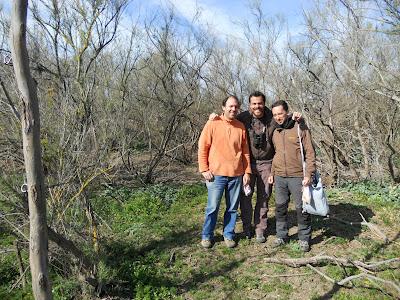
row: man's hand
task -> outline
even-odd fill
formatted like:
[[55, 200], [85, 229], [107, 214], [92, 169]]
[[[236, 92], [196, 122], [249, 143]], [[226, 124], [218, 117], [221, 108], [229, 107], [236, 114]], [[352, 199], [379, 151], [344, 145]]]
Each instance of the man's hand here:
[[214, 177], [211, 171], [206, 171], [201, 173], [202, 175], [205, 179], [205, 180], [210, 181], [212, 181]]
[[207, 119], [212, 121], [218, 117], [218, 114], [217, 114], [213, 112], [213, 114], [212, 112], [209, 116], [209, 119]]
[[309, 186], [311, 184], [310, 177], [304, 177], [302, 183], [303, 186]]
[[243, 184], [244, 186], [250, 184], [250, 174], [246, 173], [243, 175]]
[[303, 120], [302, 114], [299, 112], [293, 112], [292, 117], [292, 118], [294, 121], [299, 122]]
[[267, 180], [267, 181], [269, 184], [273, 184], [274, 182], [274, 177], [273, 176], [269, 176]]

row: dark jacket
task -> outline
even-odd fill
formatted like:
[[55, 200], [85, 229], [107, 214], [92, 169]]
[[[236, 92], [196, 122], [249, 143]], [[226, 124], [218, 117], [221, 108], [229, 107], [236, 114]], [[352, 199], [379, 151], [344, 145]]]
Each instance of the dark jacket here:
[[[273, 134], [272, 140], [276, 153], [273, 159], [272, 166], [271, 175], [275, 175], [285, 177], [303, 177], [303, 172], [299, 138], [298, 139], [297, 123], [291, 121], [291, 125], [285, 129], [283, 128], [276, 128]], [[302, 140], [306, 165], [306, 176], [311, 178], [311, 176], [315, 171], [315, 153], [310, 132], [306, 125], [304, 123], [300, 125], [301, 130], [300, 132]]]
[[275, 128], [276, 124], [273, 120], [271, 110], [265, 106], [264, 111], [264, 116], [258, 119], [252, 116], [252, 115], [249, 111], [245, 111], [239, 114], [236, 118], [244, 124], [248, 134], [247, 134], [250, 150], [250, 154], [252, 164], [257, 160], [272, 160], [274, 156], [275, 152], [272, 143], [272, 135]]

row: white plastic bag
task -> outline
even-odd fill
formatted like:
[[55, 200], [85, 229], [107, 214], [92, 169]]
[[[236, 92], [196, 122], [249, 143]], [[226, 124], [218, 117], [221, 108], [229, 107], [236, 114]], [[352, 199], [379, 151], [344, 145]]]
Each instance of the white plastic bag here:
[[320, 175], [317, 171], [314, 175], [314, 179], [311, 185], [306, 188], [304, 188], [303, 193], [303, 197], [305, 197], [305, 194], [308, 193], [310, 194], [310, 199], [309, 203], [303, 201], [303, 211], [313, 215], [325, 216], [329, 214], [329, 207], [328, 202], [322, 183]]
[[309, 186], [305, 186], [304, 188], [303, 186], [302, 195], [302, 202], [306, 204], [310, 204], [311, 200], [311, 193], [310, 188]]

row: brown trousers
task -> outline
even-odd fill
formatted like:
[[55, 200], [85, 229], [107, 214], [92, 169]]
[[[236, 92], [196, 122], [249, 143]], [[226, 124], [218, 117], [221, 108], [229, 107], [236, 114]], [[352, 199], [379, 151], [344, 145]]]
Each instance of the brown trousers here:
[[257, 191], [256, 204], [254, 210], [254, 224], [256, 235], [263, 235], [267, 227], [267, 223], [268, 201], [271, 194], [271, 185], [266, 183], [271, 171], [271, 160], [267, 161], [256, 161], [256, 165], [252, 165], [252, 170], [253, 174], [251, 174], [250, 186], [252, 191], [250, 195], [246, 196], [242, 191], [240, 195], [240, 207], [243, 226], [243, 230], [246, 234], [251, 233], [252, 229], [253, 208], [252, 203], [252, 197], [255, 186]]

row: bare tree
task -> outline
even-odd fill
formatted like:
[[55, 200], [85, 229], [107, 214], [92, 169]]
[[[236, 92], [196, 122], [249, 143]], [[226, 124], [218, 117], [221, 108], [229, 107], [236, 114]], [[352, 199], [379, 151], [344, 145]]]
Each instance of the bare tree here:
[[12, 56], [16, 80], [20, 91], [23, 109], [21, 117], [23, 144], [23, 148], [27, 182], [30, 228], [30, 264], [32, 279], [32, 288], [35, 299], [52, 299], [51, 288], [48, 271], [48, 239], [46, 215], [46, 207], [44, 179], [41, 156], [40, 133], [40, 120], [38, 100], [36, 86], [32, 78], [30, 73], [28, 53], [26, 43], [26, 29], [28, 1], [20, 0], [13, 1], [11, 24]]

